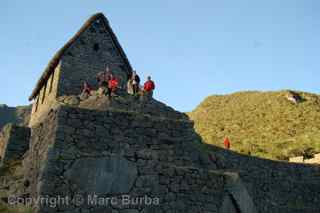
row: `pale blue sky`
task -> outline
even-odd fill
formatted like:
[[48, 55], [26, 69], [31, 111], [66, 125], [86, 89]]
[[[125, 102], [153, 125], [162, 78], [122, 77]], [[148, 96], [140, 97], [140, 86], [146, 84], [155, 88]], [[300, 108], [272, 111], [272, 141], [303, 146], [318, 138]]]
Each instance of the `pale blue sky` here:
[[213, 94], [223, 94], [241, 90], [276, 90], [289, 88], [319, 93], [320, 25], [320, 0], [198, 0], [138, 0], [134, 1], [114, 0], [57, 0], [53, 1], [31, 0], [26, 1], [16, 0], [1, 0], [0, 7], [0, 71], [2, 75], [0, 101], [9, 105], [20, 105], [29, 103], [27, 99], [46, 65], [55, 53], [81, 26], [95, 12], [103, 12], [108, 18], [133, 67], [139, 72], [142, 78], [152, 75], [157, 85], [156, 98], [181, 111], [191, 111], [207, 96]]

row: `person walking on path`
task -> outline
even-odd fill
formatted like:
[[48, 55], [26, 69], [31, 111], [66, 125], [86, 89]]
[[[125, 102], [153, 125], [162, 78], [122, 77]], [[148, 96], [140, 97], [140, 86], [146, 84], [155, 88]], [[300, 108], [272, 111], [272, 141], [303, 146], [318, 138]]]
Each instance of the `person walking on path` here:
[[231, 143], [228, 137], [225, 137], [224, 142], [224, 146], [226, 149], [230, 149], [231, 147]]

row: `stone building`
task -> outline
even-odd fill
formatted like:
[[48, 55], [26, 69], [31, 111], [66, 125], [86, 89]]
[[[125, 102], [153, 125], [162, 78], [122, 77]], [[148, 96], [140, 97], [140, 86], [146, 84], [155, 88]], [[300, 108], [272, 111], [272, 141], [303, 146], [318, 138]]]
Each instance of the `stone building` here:
[[107, 19], [103, 14], [99, 13], [92, 16], [81, 28], [56, 54], [48, 64], [44, 72], [38, 81], [34, 90], [29, 98], [30, 101], [34, 100], [30, 125], [31, 126], [41, 120], [41, 116], [50, 110], [59, 96], [76, 95], [80, 93], [82, 83], [84, 80], [93, 85], [96, 84], [96, 75], [100, 72], [105, 70], [108, 65], [114, 73], [120, 81], [120, 86], [125, 89], [128, 76], [131, 76], [132, 68], [123, 50], [111, 28]]
[[[21, 161], [13, 171], [0, 176], [0, 200], [6, 200], [13, 197], [31, 198], [35, 201], [39, 198], [68, 199], [54, 205], [46, 202], [39, 202], [32, 205], [35, 213], [155, 213], [186, 212], [237, 213], [318, 213], [320, 197], [320, 166], [273, 161], [243, 155], [202, 143], [201, 137], [195, 132], [193, 123], [187, 116], [156, 100], [138, 100], [133, 96], [124, 94], [110, 101], [105, 96], [81, 101], [77, 104], [61, 104], [58, 97], [79, 94], [78, 83], [84, 79], [90, 81], [92, 76], [105, 67], [108, 60], [122, 62], [122, 66], [114, 67], [116, 74], [125, 81], [130, 74], [131, 68], [103, 15], [99, 14], [92, 17], [69, 44], [54, 58], [31, 96], [35, 101], [30, 128], [21, 129], [11, 128], [0, 135], [0, 156], [7, 162], [11, 160]], [[113, 55], [105, 49], [114, 44]], [[23, 144], [22, 148], [17, 149], [17, 144]], [[96, 49], [103, 55], [96, 55]]]

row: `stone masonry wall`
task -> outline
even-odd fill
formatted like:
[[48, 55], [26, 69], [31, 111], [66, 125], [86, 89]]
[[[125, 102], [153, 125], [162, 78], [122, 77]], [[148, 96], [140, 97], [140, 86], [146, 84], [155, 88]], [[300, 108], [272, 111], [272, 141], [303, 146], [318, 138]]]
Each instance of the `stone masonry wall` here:
[[57, 123], [56, 111], [51, 111], [43, 121], [43, 122], [37, 124], [32, 127], [30, 139], [30, 147], [23, 162], [25, 173], [24, 171], [26, 181], [29, 182], [29, 187], [28, 191], [30, 191], [31, 196], [36, 197], [38, 196], [38, 184], [42, 185], [41, 184], [41, 174], [47, 162], [48, 154], [51, 148], [55, 141], [55, 135], [56, 131]]
[[[50, 114], [45, 122], [33, 129], [31, 148], [34, 163], [30, 177], [35, 180], [32, 184], [32, 194], [51, 197], [60, 196], [72, 199], [68, 204], [55, 207], [44, 205], [39, 206], [39, 212], [118, 212], [168, 212], [172, 211], [181, 212], [220, 212], [227, 209], [248, 213], [255, 212], [269, 213], [280, 212], [288, 213], [297, 212], [318, 212], [319, 194], [319, 167], [271, 161], [245, 156], [215, 147], [205, 147], [198, 135], [193, 131], [193, 123], [188, 120], [175, 120], [122, 111], [98, 111], [62, 106]], [[100, 205], [92, 202], [94, 194], [103, 199], [117, 196], [118, 200], [120, 196], [159, 198], [160, 204], [149, 206], [144, 204], [125, 206], [118, 204]], [[80, 196], [85, 203], [73, 202]], [[235, 184], [229, 184], [230, 177], [235, 180]], [[208, 149], [212, 156], [208, 158]], [[230, 204], [235, 205], [229, 209]]]
[[125, 63], [112, 39], [112, 38], [105, 25], [106, 23], [100, 18], [95, 21], [87, 30], [83, 32], [80, 36], [72, 45], [61, 58], [62, 63], [61, 76], [61, 80], [59, 86], [58, 96], [67, 95], [78, 95], [81, 90], [81, 85], [84, 80], [88, 81], [93, 86], [97, 86], [96, 75], [100, 72], [105, 70], [108, 64], [112, 71], [120, 80], [120, 87], [125, 88], [126, 86], [128, 69], [125, 65]]
[[[101, 112], [86, 110], [77, 108], [61, 107], [51, 118], [51, 124], [45, 127], [38, 126], [34, 131], [36, 138], [32, 137], [32, 150], [40, 150], [40, 153], [47, 149], [47, 159], [41, 154], [36, 154], [41, 162], [46, 162], [44, 167], [37, 166], [38, 183], [34, 182], [33, 190], [39, 190], [31, 194], [39, 194], [43, 196], [59, 196], [74, 198], [80, 197], [85, 198], [96, 195], [100, 197], [125, 196], [140, 198], [147, 197], [160, 200], [151, 206], [144, 204], [120, 205], [120, 203], [109, 205], [99, 205], [92, 203], [86, 203], [67, 205], [63, 205], [53, 208], [44, 205], [40, 206], [39, 212], [107, 212], [111, 209], [115, 212], [171, 212], [174, 208], [176, 212], [219, 212], [225, 193], [224, 189], [226, 182], [225, 175], [210, 172], [209, 167], [216, 168], [215, 164], [208, 161], [207, 156], [203, 156], [194, 145], [194, 141], [199, 139], [192, 130], [193, 124], [189, 121], [175, 121], [130, 113], [109, 111]], [[49, 128], [49, 136], [54, 133], [55, 137], [47, 137]]]
[[0, 150], [1, 164], [3, 164], [13, 160], [18, 160], [22, 158], [22, 157], [28, 149], [29, 148], [30, 130], [30, 129], [26, 127], [22, 127], [11, 124], [7, 124], [3, 129], [0, 134]]
[[263, 213], [276, 212], [282, 213], [303, 212], [319, 212], [320, 192], [320, 167], [302, 164], [274, 161], [247, 156], [213, 146], [205, 145], [217, 159], [218, 167], [221, 169], [226, 169], [234, 171], [238, 173], [252, 198], [259, 212]]

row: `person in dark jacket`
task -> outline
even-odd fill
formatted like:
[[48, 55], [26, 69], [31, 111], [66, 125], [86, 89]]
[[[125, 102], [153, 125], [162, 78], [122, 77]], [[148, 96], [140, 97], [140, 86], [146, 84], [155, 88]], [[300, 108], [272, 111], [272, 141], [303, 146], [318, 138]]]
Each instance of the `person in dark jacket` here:
[[132, 80], [133, 94], [138, 94], [140, 85], [140, 78], [138, 74], [137, 75], [136, 71], [133, 71], [131, 79]]

